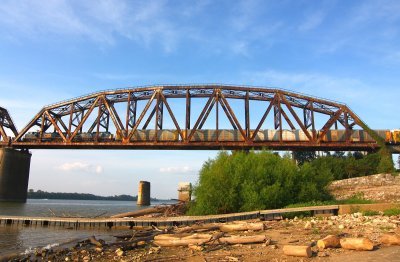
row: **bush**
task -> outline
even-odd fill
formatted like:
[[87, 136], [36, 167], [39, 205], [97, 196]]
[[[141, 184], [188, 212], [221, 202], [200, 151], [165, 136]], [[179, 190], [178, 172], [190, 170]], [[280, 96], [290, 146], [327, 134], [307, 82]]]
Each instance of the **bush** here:
[[378, 211], [370, 210], [364, 210], [366, 211], [362, 211], [362, 214], [365, 216], [374, 216], [379, 215], [379, 212]]
[[191, 206], [189, 210], [189, 214], [198, 215], [215, 214], [250, 211], [284, 207], [289, 204], [296, 203], [300, 201], [325, 200], [330, 199], [330, 196], [325, 189], [326, 185], [331, 181], [333, 177], [330, 171], [324, 166], [317, 168], [307, 163], [300, 168], [297, 167], [293, 160], [286, 156], [282, 157], [266, 151], [259, 152], [235, 152], [231, 154], [227, 152], [220, 152], [216, 159], [207, 161], [200, 171], [199, 180], [193, 192], [196, 201]]
[[400, 215], [400, 208], [394, 208], [390, 209], [384, 210], [384, 215], [389, 216], [395, 216]]

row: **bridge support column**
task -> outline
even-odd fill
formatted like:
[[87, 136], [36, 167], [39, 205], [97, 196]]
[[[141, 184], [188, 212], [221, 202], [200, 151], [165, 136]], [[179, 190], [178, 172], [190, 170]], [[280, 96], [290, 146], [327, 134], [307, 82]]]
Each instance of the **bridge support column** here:
[[192, 187], [191, 183], [187, 182], [180, 182], [178, 185], [178, 190], [179, 194], [178, 195], [178, 199], [179, 201], [188, 202], [191, 200]]
[[31, 155], [28, 151], [20, 151], [10, 148], [0, 148], [0, 201], [3, 202], [9, 201], [12, 202], [26, 202], [27, 198], [27, 192], [28, 186], [30, 165]]
[[150, 204], [150, 182], [144, 181], [140, 181], [139, 183], [139, 187], [137, 199], [137, 205], [144, 206], [149, 206]]

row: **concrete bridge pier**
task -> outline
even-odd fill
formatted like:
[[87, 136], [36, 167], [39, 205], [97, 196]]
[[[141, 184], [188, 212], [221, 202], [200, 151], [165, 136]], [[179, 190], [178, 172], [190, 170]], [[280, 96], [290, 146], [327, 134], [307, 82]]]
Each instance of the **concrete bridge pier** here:
[[29, 151], [20, 151], [10, 148], [0, 148], [0, 202], [8, 202], [6, 201], [14, 202], [26, 202], [27, 198], [27, 193], [29, 177], [31, 154]]
[[150, 204], [150, 182], [144, 181], [140, 181], [139, 184], [137, 203], [137, 205], [142, 206], [149, 206]]

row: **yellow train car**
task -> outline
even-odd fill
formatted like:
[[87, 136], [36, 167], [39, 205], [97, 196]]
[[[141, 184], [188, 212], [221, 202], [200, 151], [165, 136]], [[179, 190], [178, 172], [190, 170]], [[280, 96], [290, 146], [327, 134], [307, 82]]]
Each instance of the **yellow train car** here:
[[391, 131], [392, 135], [392, 142], [395, 144], [400, 144], [400, 130], [393, 130]]

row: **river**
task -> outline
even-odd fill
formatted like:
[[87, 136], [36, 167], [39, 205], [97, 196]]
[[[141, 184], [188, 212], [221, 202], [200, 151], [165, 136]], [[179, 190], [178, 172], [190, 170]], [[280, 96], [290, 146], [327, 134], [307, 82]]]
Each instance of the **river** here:
[[[0, 215], [33, 216], [79, 216], [84, 217], [109, 216], [114, 214], [126, 212], [144, 208], [136, 206], [136, 202], [124, 201], [86, 200], [50, 200], [28, 199], [27, 203], [8, 203], [0, 202]], [[44, 247], [50, 245], [56, 245], [70, 241], [86, 238], [92, 235], [105, 240], [110, 240], [110, 233], [116, 234], [123, 233], [114, 230], [106, 229], [90, 229], [80, 230], [51, 227], [46, 228], [38, 226], [33, 226], [25, 227], [13, 225], [0, 225], [0, 256], [5, 254], [19, 252], [29, 252], [38, 247]], [[152, 205], [177, 203], [174, 201], [152, 201]]]

